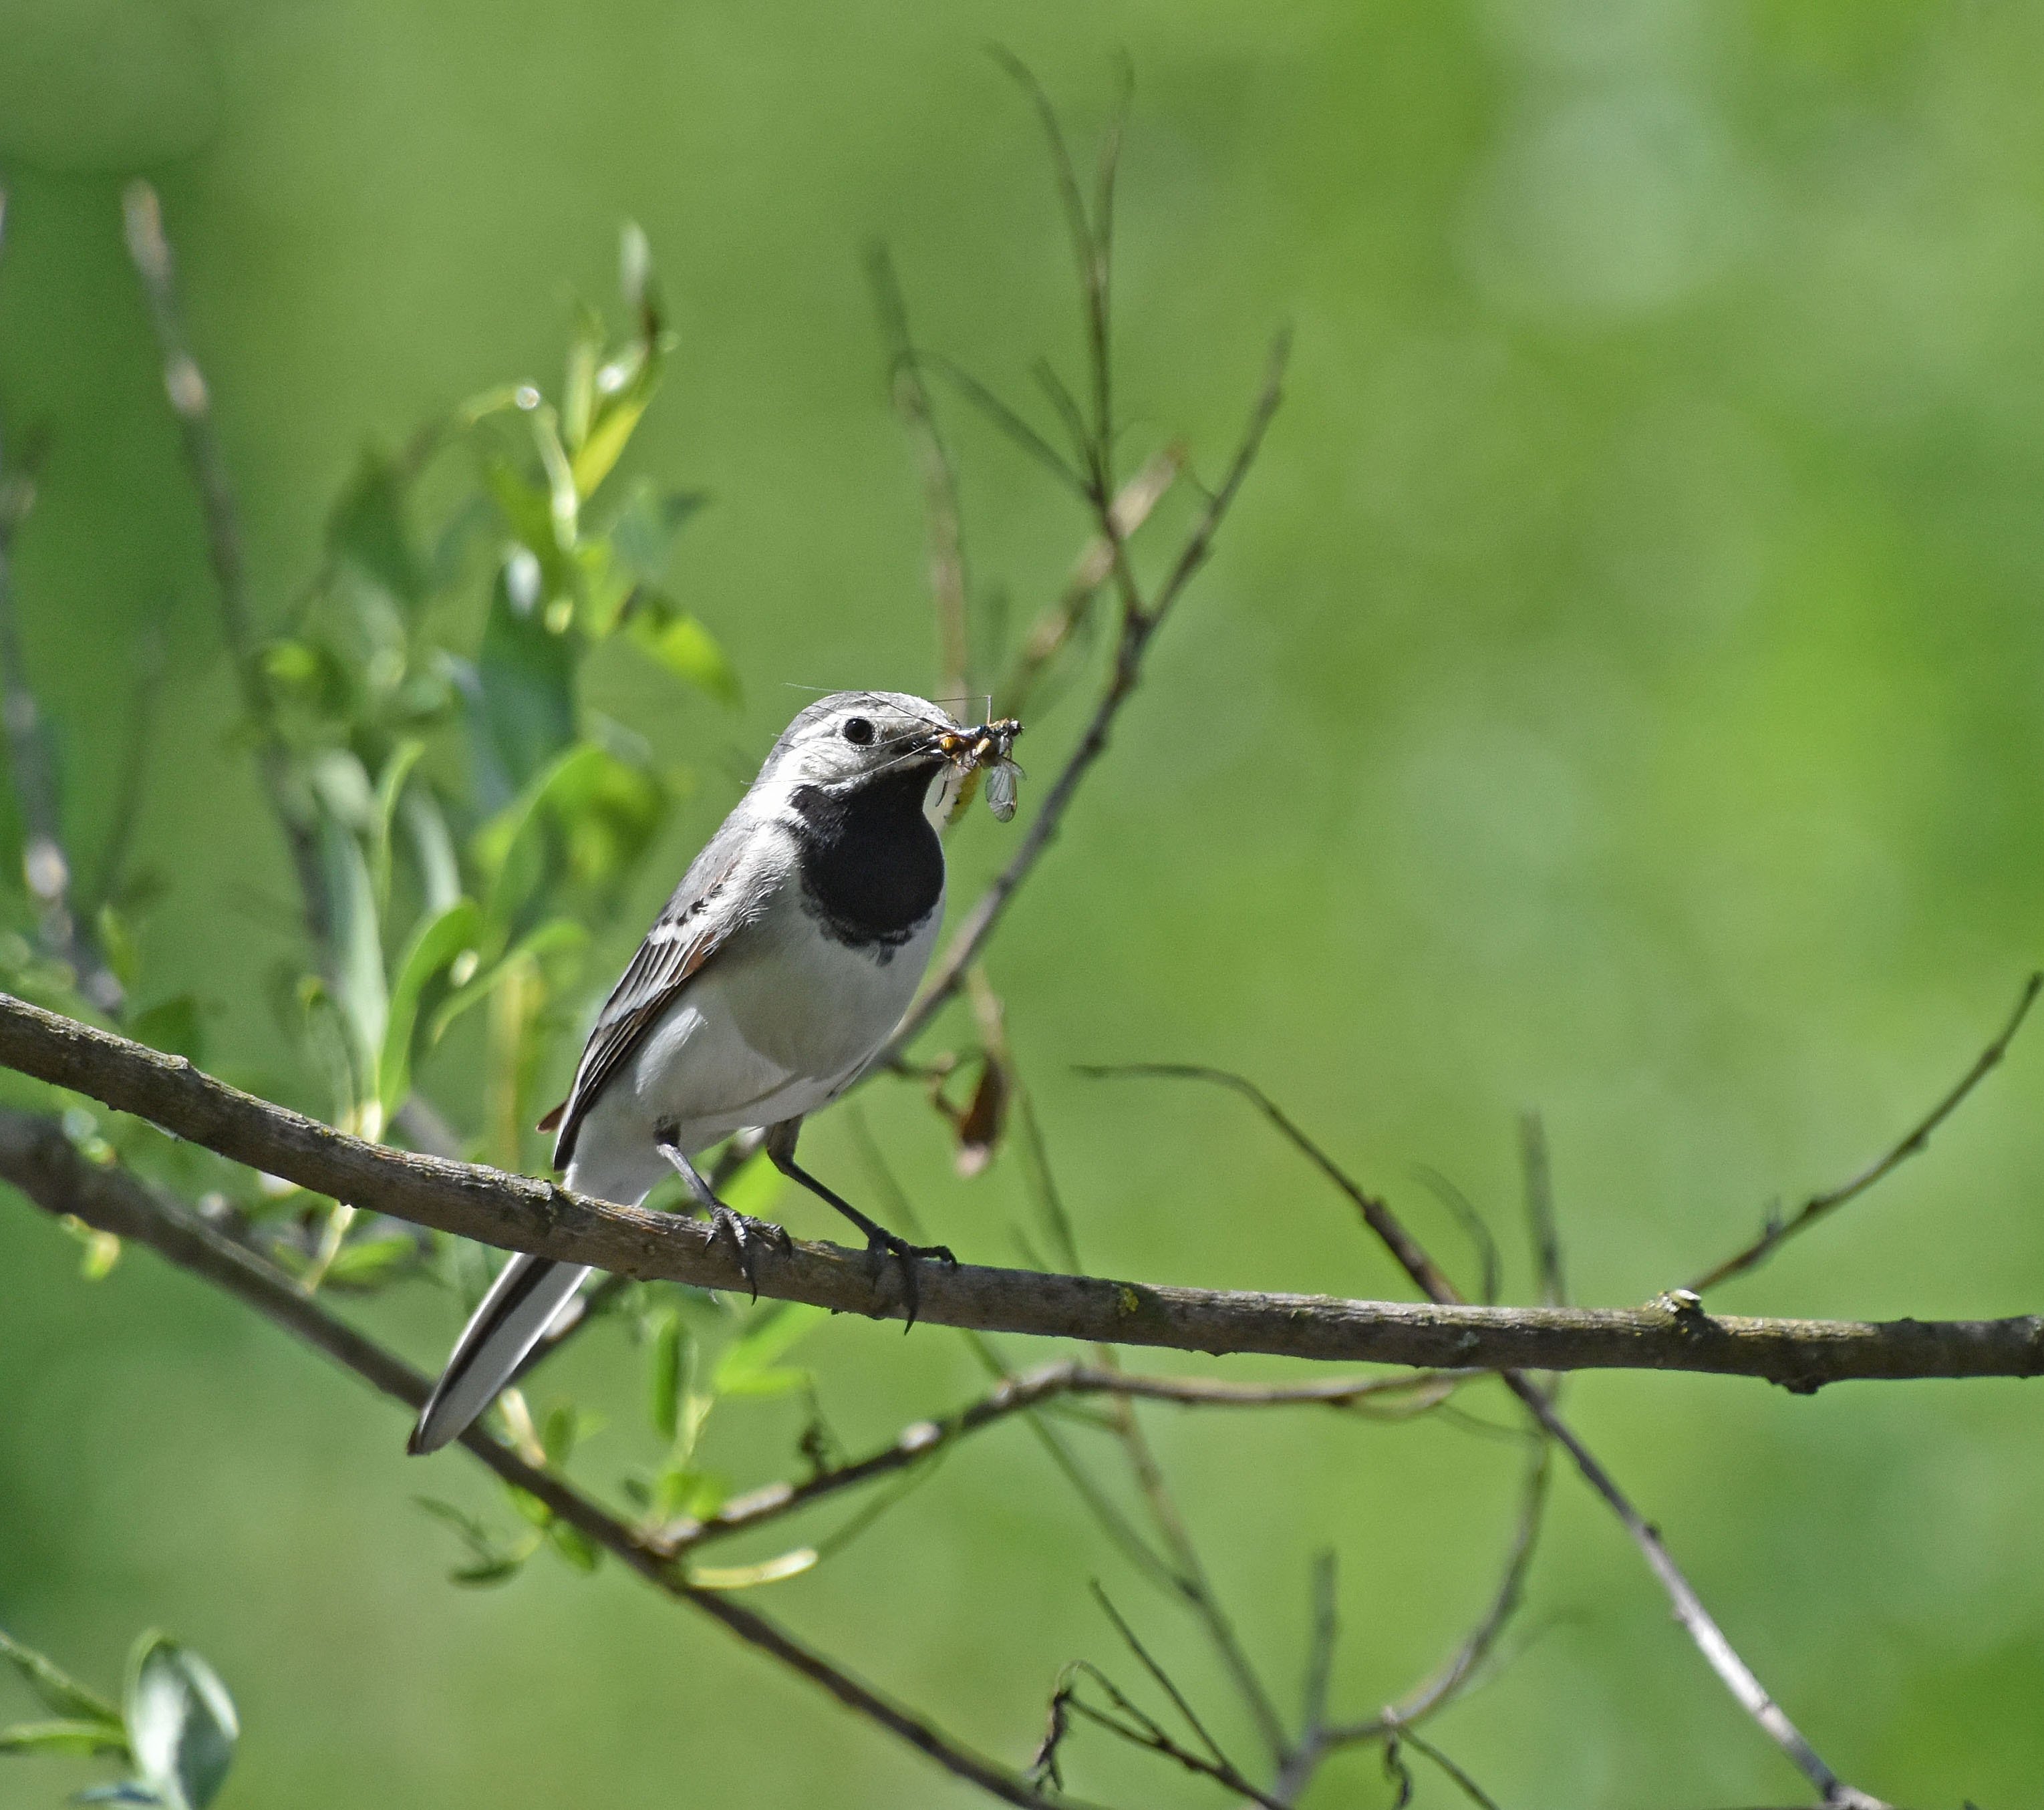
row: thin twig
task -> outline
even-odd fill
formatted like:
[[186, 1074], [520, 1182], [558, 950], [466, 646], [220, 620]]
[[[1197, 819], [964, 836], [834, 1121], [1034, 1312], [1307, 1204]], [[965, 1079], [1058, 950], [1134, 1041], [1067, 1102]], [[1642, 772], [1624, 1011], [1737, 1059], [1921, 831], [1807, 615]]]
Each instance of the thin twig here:
[[1404, 1744], [1411, 1746], [1437, 1766], [1481, 1810], [1500, 1810], [1498, 1805], [1459, 1765], [1435, 1745], [1410, 1731], [1400, 1731], [1395, 1739]]
[[[1885, 1810], [1878, 1800], [1846, 1784], [1819, 1756], [1765, 1689], [1712, 1619], [1651, 1526], [1625, 1497], [1609, 1474], [1563, 1421], [1550, 1401], [1520, 1366], [1504, 1368], [1502, 1378], [1548, 1433], [1562, 1444], [1585, 1479], [1616, 1512], [1670, 1598], [1677, 1616], [1727, 1689], [1832, 1806], [1850, 1810]], [[1242, 1077], [1216, 1070], [1151, 1065], [1137, 1073], [1174, 1074], [1221, 1085], [1258, 1105], [1266, 1119], [1360, 1208], [1363, 1217], [1422, 1291], [1442, 1306], [1459, 1301], [1451, 1285], [1385, 1204], [1369, 1195], [1260, 1089]]]
[[[36, 499], [36, 459], [17, 455], [0, 421], [0, 731], [4, 731], [12, 784], [23, 823], [23, 881], [38, 910], [38, 936], [48, 955], [73, 968], [83, 994], [102, 1012], [117, 1016], [124, 1003], [125, 990], [103, 959], [90, 924], [79, 921], [72, 899], [75, 871], [63, 833], [56, 757], [46, 718], [28, 678], [13, 605], [12, 576], [13, 539]], [[6, 249], [7, 192], [0, 187], [0, 256]]]
[[[1218, 1762], [1180, 1743], [1124, 1693], [1100, 1667], [1084, 1660], [1066, 1667], [1052, 1701], [1049, 1731], [1031, 1766], [1032, 1777], [1057, 1778], [1056, 1748], [1066, 1734], [1067, 1714], [1074, 1714], [1131, 1744], [1171, 1759], [1191, 1773], [1211, 1780], [1237, 1795], [1268, 1810], [1285, 1810], [1229, 1765]], [[1107, 1695], [1118, 1716], [1089, 1704], [1077, 1692], [1080, 1678], [1089, 1679]]]
[[152, 763], [151, 757], [156, 710], [166, 661], [166, 641], [160, 624], [151, 624], [138, 638], [135, 674], [127, 725], [127, 744], [106, 836], [91, 888], [91, 897], [102, 905], [114, 902], [122, 890]]
[[1281, 1766], [1290, 1754], [1290, 1745], [1281, 1717], [1221, 1601], [1127, 1393], [1116, 1393], [1112, 1401], [1112, 1418], [1150, 1515], [1171, 1556], [1177, 1591], [1201, 1624], [1277, 1765]]
[[[918, 1316], [923, 1322], [1098, 1343], [1458, 1369], [1650, 1368], [1760, 1376], [1801, 1390], [1845, 1379], [2044, 1374], [2044, 1318], [2024, 1316], [1996, 1321], [1856, 1323], [1712, 1316], [1667, 1302], [1631, 1309], [1560, 1309], [1349, 1301], [1313, 1296], [1200, 1289], [965, 1265], [923, 1266]], [[83, 1093], [248, 1166], [372, 1213], [617, 1274], [731, 1290], [746, 1283], [731, 1243], [697, 1220], [578, 1197], [549, 1182], [376, 1145], [225, 1086], [187, 1062], [0, 993], [0, 1065]], [[876, 1282], [863, 1251], [797, 1240], [789, 1252], [764, 1251], [757, 1263], [759, 1293], [839, 1310], [901, 1318], [905, 1310], [890, 1272]]]
[[[1443, 1708], [1470, 1688], [1521, 1604], [1525, 1580], [1542, 1528], [1550, 1469], [1545, 1435], [1535, 1434], [1527, 1439], [1531, 1453], [1502, 1577], [1480, 1617], [1445, 1662], [1379, 1715], [1362, 1721], [1331, 1725], [1326, 1717], [1324, 1677], [1320, 1677], [1317, 1692], [1309, 1685], [1307, 1715], [1293, 1752], [1274, 1781], [1272, 1794], [1288, 1805], [1297, 1803], [1329, 1754], [1343, 1747], [1394, 1737]], [[1312, 1654], [1331, 1651], [1331, 1636], [1327, 1626], [1317, 1620]], [[1320, 1613], [1331, 1616], [1331, 1597]]]
[[905, 304], [891, 259], [885, 246], [875, 245], [868, 254], [869, 277], [886, 348], [891, 400], [914, 448], [923, 490], [928, 547], [928, 575], [939, 644], [939, 698], [950, 701], [969, 696], [972, 677], [968, 620], [968, 590], [955, 462], [938, 425], [910, 331]]
[[1263, 1385], [1228, 1382], [1221, 1379], [1144, 1375], [1062, 1361], [1005, 1377], [987, 1394], [943, 1419], [913, 1422], [885, 1447], [800, 1484], [779, 1482], [733, 1497], [710, 1515], [673, 1524], [660, 1536], [663, 1549], [677, 1551], [782, 1518], [834, 1495], [927, 1461], [985, 1428], [1062, 1398], [1093, 1397], [1149, 1399], [1187, 1408], [1261, 1408], [1298, 1406], [1349, 1408], [1378, 1400], [1424, 1396], [1490, 1373], [1420, 1372], [1407, 1376], [1340, 1379], [1324, 1383]]
[[249, 592], [241, 532], [225, 461], [213, 425], [209, 387], [190, 347], [176, 286], [175, 263], [156, 192], [148, 183], [136, 180], [125, 190], [123, 202], [127, 246], [140, 281], [163, 363], [163, 382], [205, 517], [209, 559], [219, 596], [225, 638], [248, 716], [260, 732], [259, 768], [269, 801], [287, 843], [309, 932], [324, 961], [330, 961], [331, 918], [313, 828], [293, 801], [288, 750], [273, 728], [259, 632]]
[[[1059, 597], [1043, 612], [1020, 647], [1006, 677], [995, 690], [994, 716], [1024, 717], [1045, 673], [1070, 642], [1113, 569], [1116, 555], [1114, 541], [1097, 532], [1074, 563]], [[1175, 444], [1154, 456], [1124, 485], [1116, 497], [1113, 512], [1116, 535], [1124, 544], [1134, 536], [1176, 481], [1185, 463], [1185, 448]]]
[[2008, 1020], [1958, 1081], [1904, 1136], [1869, 1165], [1838, 1186], [1812, 1197], [1786, 1221], [1769, 1225], [1758, 1239], [1691, 1282], [1688, 1289], [1698, 1295], [1764, 1262], [1781, 1245], [1875, 1186], [1907, 1160], [1925, 1150], [1931, 1136], [2004, 1059], [2044, 986], [2044, 971], [2029, 975]]
[[955, 993], [1017, 890], [1055, 836], [1079, 787], [1107, 746], [1114, 721], [1139, 682], [1143, 653], [1170, 609], [1209, 552], [1213, 537], [1252, 465], [1280, 398], [1288, 343], [1281, 335], [1273, 348], [1265, 378], [1226, 478], [1206, 505], [1162, 588], [1145, 612], [1127, 617], [1113, 671], [1085, 730], [1009, 863], [974, 905], [937, 963], [923, 993], [873, 1066], [879, 1069], [899, 1060], [922, 1029]]
[[[0, 1108], [0, 1173], [42, 1207], [152, 1247], [172, 1263], [219, 1287], [413, 1410], [424, 1405], [431, 1385], [424, 1375], [332, 1316], [280, 1272], [188, 1210], [159, 1196], [121, 1167], [91, 1164], [71, 1146], [56, 1120]], [[743, 1640], [819, 1685], [841, 1704], [916, 1749], [947, 1771], [1001, 1800], [1033, 1809], [1040, 1801], [1022, 1776], [957, 1743], [914, 1712], [855, 1678], [772, 1621], [720, 1593], [697, 1589], [670, 1558], [551, 1471], [536, 1466], [477, 1428], [462, 1435], [462, 1444], [503, 1480], [540, 1501], [555, 1515], [665, 1593], [711, 1616]]]
[[1367, 1720], [1329, 1728], [1326, 1738], [1331, 1745], [1351, 1744], [1404, 1729], [1435, 1713], [1459, 1695], [1473, 1679], [1517, 1612], [1543, 1522], [1551, 1470], [1546, 1437], [1528, 1437], [1531, 1451], [1517, 1515], [1500, 1579], [1482, 1615], [1446, 1662], [1394, 1704]]
[[1525, 1207], [1531, 1232], [1543, 1304], [1550, 1306], [1566, 1305], [1568, 1297], [1566, 1278], [1554, 1194], [1551, 1168], [1543, 1121], [1538, 1112], [1528, 1110], [1520, 1116], [1520, 1143]]

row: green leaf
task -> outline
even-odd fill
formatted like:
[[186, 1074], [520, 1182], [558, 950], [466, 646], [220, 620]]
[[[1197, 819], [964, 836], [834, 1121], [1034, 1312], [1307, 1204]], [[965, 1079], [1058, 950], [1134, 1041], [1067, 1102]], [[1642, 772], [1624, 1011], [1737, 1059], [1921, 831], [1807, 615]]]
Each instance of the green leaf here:
[[665, 1520], [684, 1516], [700, 1520], [714, 1513], [731, 1497], [731, 1481], [720, 1473], [697, 1470], [685, 1464], [671, 1463], [663, 1467], [657, 1475], [650, 1497], [659, 1520]]
[[370, 862], [379, 912], [387, 909], [391, 876], [393, 837], [396, 811], [410, 772], [425, 751], [425, 743], [413, 737], [400, 742], [385, 764], [376, 785]]
[[686, 1335], [678, 1310], [669, 1307], [657, 1316], [653, 1328], [649, 1363], [649, 1408], [654, 1431], [670, 1444], [678, 1433], [687, 1353]]
[[567, 1522], [556, 1519], [548, 1529], [548, 1538], [562, 1557], [585, 1574], [595, 1572], [600, 1563], [602, 1552], [586, 1535]]
[[485, 1587], [507, 1581], [518, 1574], [525, 1562], [524, 1554], [506, 1553], [459, 1568], [449, 1574], [451, 1581], [466, 1587]]
[[419, 1246], [413, 1238], [399, 1234], [344, 1243], [327, 1265], [325, 1278], [326, 1286], [366, 1289], [384, 1283], [419, 1259]]
[[[775, 1393], [791, 1385], [779, 1382], [762, 1382], [774, 1374], [778, 1361], [827, 1317], [826, 1309], [802, 1303], [781, 1301], [765, 1305], [752, 1317], [743, 1333], [721, 1353], [713, 1375], [713, 1390], [717, 1394]], [[799, 1380], [801, 1373], [788, 1373]]]
[[349, 1033], [359, 1097], [373, 1086], [378, 1060], [388, 1026], [389, 1002], [374, 886], [359, 842], [350, 831], [323, 813], [319, 820], [319, 844], [338, 967], [339, 1004]]
[[125, 1028], [129, 1037], [165, 1053], [182, 1055], [195, 1063], [202, 1063], [204, 1052], [203, 1031], [198, 999], [189, 993], [158, 1002], [133, 1016]]
[[536, 882], [543, 850], [543, 829], [549, 809], [586, 791], [594, 782], [597, 769], [610, 756], [596, 744], [585, 742], [566, 748], [529, 778], [517, 797], [478, 828], [470, 842], [471, 858], [488, 885], [488, 914], [493, 923], [506, 924]]
[[544, 1530], [554, 1520], [554, 1512], [543, 1500], [523, 1489], [506, 1484], [504, 1491], [514, 1510], [532, 1526]]
[[579, 538], [580, 490], [566, 450], [561, 441], [558, 415], [551, 407], [543, 403], [531, 409], [528, 416], [536, 445], [547, 480], [549, 519], [554, 546], [563, 555], [573, 550]]
[[402, 960], [390, 995], [386, 1024], [377, 1067], [377, 1094], [386, 1117], [396, 1112], [409, 1091], [412, 1049], [421, 999], [427, 986], [465, 950], [473, 947], [482, 939], [483, 923], [481, 910], [472, 901], [463, 898], [420, 922]]
[[578, 597], [578, 620], [591, 643], [604, 641], [613, 633], [635, 592], [632, 572], [617, 555], [610, 541], [601, 539], [586, 539], [576, 549]]
[[0, 1754], [48, 1753], [129, 1758], [129, 1746], [125, 1730], [117, 1720], [65, 1720], [18, 1724], [0, 1730]]
[[513, 539], [544, 563], [558, 557], [559, 550], [555, 540], [550, 494], [547, 489], [530, 482], [503, 457], [495, 455], [485, 461], [485, 485]]
[[367, 833], [373, 828], [377, 813], [375, 793], [363, 763], [348, 749], [330, 747], [318, 751], [309, 761], [309, 776], [313, 793], [327, 813], [354, 832]]
[[651, 658], [680, 678], [728, 706], [740, 701], [741, 689], [736, 671], [713, 636], [697, 618], [684, 613], [666, 613], [653, 609], [641, 609], [634, 610], [629, 620], [632, 641]]
[[428, 1045], [436, 1045], [451, 1024], [469, 1009], [478, 1004], [521, 970], [521, 965], [586, 944], [589, 936], [586, 928], [574, 920], [559, 917], [541, 924], [526, 936], [490, 968], [449, 995], [437, 1009], [428, 1025]]
[[429, 786], [423, 785], [406, 789], [400, 796], [399, 814], [411, 850], [428, 911], [442, 912], [458, 901], [462, 893], [458, 859], [444, 812]]
[[576, 490], [583, 496], [591, 495], [617, 463], [651, 400], [658, 380], [650, 375], [656, 361], [649, 360], [625, 390], [598, 411], [589, 434], [571, 463], [571, 476]]
[[140, 976], [140, 951], [131, 925], [111, 903], [101, 904], [95, 918], [100, 947], [108, 966], [125, 990], [132, 991], [136, 985]]
[[557, 1468], [565, 1465], [571, 1456], [580, 1431], [580, 1421], [575, 1408], [568, 1402], [556, 1403], [547, 1413], [539, 1430], [541, 1447], [549, 1466]]
[[538, 562], [531, 554], [511, 553], [499, 567], [478, 656], [481, 731], [487, 755], [512, 791], [521, 790], [572, 746], [575, 737], [573, 642], [548, 628], [545, 606], [549, 592]]
[[659, 334], [662, 309], [650, 243], [643, 229], [635, 221], [627, 220], [620, 228], [619, 257], [620, 290], [625, 304], [636, 317], [644, 337], [650, 341]]
[[91, 1721], [119, 1721], [119, 1712], [114, 1705], [71, 1677], [42, 1654], [0, 1631], [0, 1656], [12, 1666], [44, 1705], [60, 1717]]
[[373, 450], [365, 452], [353, 477], [336, 501], [328, 523], [328, 544], [332, 555], [402, 604], [414, 606], [424, 600], [427, 585], [405, 517], [404, 486], [399, 471], [388, 456]]
[[796, 1577], [814, 1567], [820, 1556], [814, 1547], [803, 1547], [751, 1565], [729, 1567], [688, 1566], [687, 1580], [692, 1587], [709, 1590], [735, 1592]]
[[656, 588], [664, 582], [674, 542], [681, 527], [707, 503], [707, 494], [697, 491], [663, 491], [644, 477], [633, 483], [626, 501], [608, 528], [608, 537], [617, 554], [640, 583]]
[[567, 355], [562, 403], [561, 435], [569, 452], [577, 451], [586, 436], [595, 404], [597, 373], [602, 352], [604, 333], [602, 322], [594, 310], [584, 304], [578, 309], [577, 328]]
[[130, 1747], [141, 1782], [178, 1810], [204, 1810], [217, 1794], [230, 1768], [240, 1731], [235, 1707], [222, 1682], [202, 1658], [158, 1631], [143, 1635], [131, 1655], [125, 1718]]

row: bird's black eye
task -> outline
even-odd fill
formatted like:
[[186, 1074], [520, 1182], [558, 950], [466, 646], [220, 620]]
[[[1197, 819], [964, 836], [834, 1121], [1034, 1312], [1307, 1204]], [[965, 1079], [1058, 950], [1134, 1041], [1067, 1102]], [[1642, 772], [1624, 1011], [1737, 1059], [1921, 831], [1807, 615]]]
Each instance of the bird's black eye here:
[[842, 732], [847, 740], [858, 746], [869, 746], [874, 741], [876, 734], [875, 726], [870, 720], [862, 717], [852, 717], [843, 723]]

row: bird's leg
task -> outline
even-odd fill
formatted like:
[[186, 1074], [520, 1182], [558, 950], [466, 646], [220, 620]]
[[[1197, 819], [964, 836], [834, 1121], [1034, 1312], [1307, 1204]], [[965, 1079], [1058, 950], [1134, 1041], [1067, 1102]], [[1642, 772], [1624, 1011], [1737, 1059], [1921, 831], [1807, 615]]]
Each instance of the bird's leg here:
[[682, 1179], [692, 1197], [709, 1212], [713, 1237], [720, 1233], [731, 1237], [754, 1301], [758, 1299], [758, 1245], [764, 1243], [786, 1253], [793, 1251], [792, 1239], [782, 1227], [737, 1213], [724, 1204], [670, 1135], [659, 1135], [656, 1146]]
[[794, 1159], [801, 1121], [793, 1119], [770, 1128], [763, 1147], [779, 1171], [837, 1209], [865, 1234], [876, 1288], [882, 1265], [890, 1255], [901, 1262], [904, 1280], [905, 1335], [916, 1322], [919, 1303], [917, 1261], [933, 1258], [955, 1268], [957, 1261], [949, 1247], [942, 1245], [916, 1246], [886, 1230], [803, 1168]]

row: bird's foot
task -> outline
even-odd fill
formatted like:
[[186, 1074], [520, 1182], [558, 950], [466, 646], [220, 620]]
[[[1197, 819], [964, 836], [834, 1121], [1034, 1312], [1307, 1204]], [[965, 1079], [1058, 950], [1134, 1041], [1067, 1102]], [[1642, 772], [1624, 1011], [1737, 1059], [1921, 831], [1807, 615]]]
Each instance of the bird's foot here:
[[711, 1211], [710, 1220], [713, 1239], [719, 1235], [729, 1236], [736, 1247], [738, 1260], [754, 1301], [758, 1299], [758, 1265], [759, 1249], [764, 1244], [786, 1255], [793, 1252], [793, 1239], [782, 1226], [739, 1213], [720, 1203]]
[[901, 1265], [905, 1314], [905, 1335], [916, 1321], [920, 1297], [917, 1264], [924, 1259], [935, 1259], [955, 1269], [958, 1262], [950, 1248], [943, 1245], [917, 1246], [878, 1226], [870, 1231], [867, 1247], [868, 1263], [876, 1293], [887, 1261], [891, 1257]]

